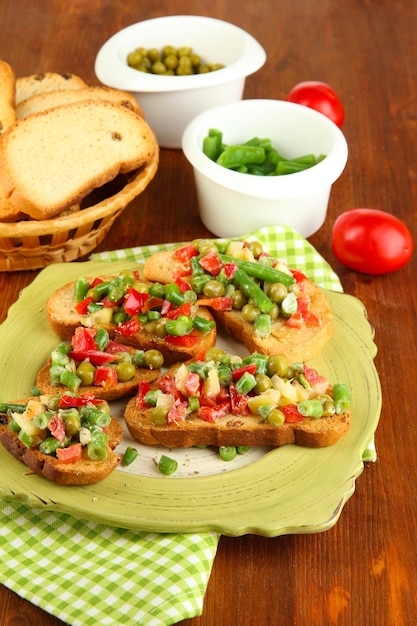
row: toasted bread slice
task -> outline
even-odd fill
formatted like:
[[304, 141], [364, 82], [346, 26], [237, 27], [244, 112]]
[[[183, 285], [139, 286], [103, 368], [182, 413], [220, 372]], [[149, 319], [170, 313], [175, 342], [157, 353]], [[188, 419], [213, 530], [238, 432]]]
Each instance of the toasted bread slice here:
[[142, 117], [123, 106], [104, 100], [86, 101], [64, 105], [38, 113], [17, 121], [2, 137], [0, 171], [5, 194], [17, 209], [39, 220], [48, 219], [81, 202], [90, 192], [115, 178], [118, 174], [133, 171], [147, 164], [157, 149], [155, 136]]
[[[193, 331], [194, 343], [190, 343], [185, 339], [176, 343], [157, 335], [142, 328], [133, 334], [125, 335], [121, 334], [117, 325], [113, 323], [106, 324], [99, 321], [95, 324], [87, 320], [85, 315], [80, 314], [75, 310], [74, 291], [75, 282], [73, 280], [54, 292], [47, 300], [46, 311], [49, 322], [54, 332], [63, 339], [70, 340], [78, 326], [83, 325], [95, 328], [102, 327], [108, 331], [110, 337], [125, 345], [138, 349], [148, 350], [153, 349], [159, 350], [164, 358], [164, 364], [169, 365], [195, 357], [214, 345], [216, 341], [217, 332], [212, 315], [205, 307], [198, 306], [193, 308], [193, 315], [201, 317], [208, 321], [213, 323], [213, 328], [208, 332]], [[112, 276], [102, 276], [102, 280], [111, 280]]]
[[54, 90], [65, 90], [82, 89], [88, 86], [78, 75], [70, 73], [43, 72], [16, 78], [16, 105], [30, 97], [36, 94]]
[[0, 58], [0, 134], [4, 133], [16, 120], [15, 95], [15, 75], [11, 66]]
[[[117, 466], [120, 460], [119, 456], [114, 451], [122, 439], [123, 430], [119, 422], [114, 417], [108, 427], [108, 434], [109, 438], [106, 447], [107, 457], [102, 460], [92, 460], [88, 456], [84, 445], [81, 459], [73, 463], [60, 462], [54, 455], [41, 453], [38, 445], [29, 448], [22, 442], [17, 433], [11, 430], [9, 425], [12, 420], [12, 415], [1, 413], [0, 418], [0, 441], [4, 448], [18, 460], [25, 464], [31, 471], [51, 481], [61, 485], [84, 485], [96, 483], [108, 476]], [[27, 403], [29, 399], [18, 401], [18, 403]]]
[[[299, 282], [297, 286], [298, 295], [308, 299], [308, 310], [312, 322], [300, 319], [293, 325], [287, 316], [280, 315], [272, 320], [270, 334], [264, 337], [256, 334], [253, 323], [245, 321], [240, 310], [213, 310], [213, 315], [218, 323], [231, 335], [243, 342], [249, 351], [258, 351], [264, 354], [282, 354], [291, 362], [300, 361], [306, 361], [318, 355], [334, 333], [334, 323], [333, 314], [323, 291], [305, 276], [297, 272]], [[173, 257], [174, 251], [164, 251], [153, 255], [147, 260], [144, 266], [144, 276], [148, 280], [164, 283], [172, 282], [174, 276], [180, 274], [184, 279], [191, 283], [191, 275], [187, 275], [187, 263]]]
[[[281, 395], [282, 400], [277, 400], [277, 408], [287, 413], [286, 422], [276, 426], [260, 413], [254, 413], [248, 410], [251, 400], [257, 401], [263, 396], [248, 396], [250, 400], [239, 398], [231, 401], [226, 400], [223, 387], [219, 401], [212, 397], [209, 404], [202, 400], [203, 392], [198, 392], [197, 396], [200, 400], [200, 409], [189, 412], [188, 398], [181, 391], [175, 398], [169, 399], [163, 391], [158, 402], [160, 407], [170, 406], [165, 423], [154, 423], [152, 416], [153, 408], [147, 405], [143, 398], [135, 397], [129, 400], [125, 409], [124, 418], [129, 431], [134, 439], [146, 445], [161, 445], [171, 448], [184, 448], [199, 445], [230, 446], [252, 446], [261, 445], [277, 447], [292, 443], [307, 447], [326, 447], [334, 444], [346, 435], [349, 429], [351, 416], [350, 408], [341, 413], [325, 414], [321, 417], [302, 417], [298, 412], [298, 403], [288, 404], [288, 399]], [[318, 398], [324, 384], [326, 388], [326, 398], [332, 398], [332, 388], [322, 376], [316, 384], [316, 391], [311, 391], [310, 398]], [[267, 390], [262, 401], [265, 410], [271, 402], [271, 391]], [[165, 389], [165, 384], [157, 381], [151, 385], [151, 389]], [[167, 374], [174, 377], [180, 366], [176, 366]], [[179, 379], [184, 380], [182, 373]], [[273, 392], [276, 398], [276, 388]], [[233, 412], [229, 409], [234, 406]]]
[[90, 86], [85, 88], [75, 89], [60, 89], [43, 92], [35, 94], [19, 103], [16, 108], [16, 113], [17, 119], [21, 119], [30, 115], [36, 114], [61, 105], [89, 100], [103, 100], [113, 102], [131, 110], [143, 117], [143, 112], [133, 95], [128, 92], [123, 91], [103, 86]]

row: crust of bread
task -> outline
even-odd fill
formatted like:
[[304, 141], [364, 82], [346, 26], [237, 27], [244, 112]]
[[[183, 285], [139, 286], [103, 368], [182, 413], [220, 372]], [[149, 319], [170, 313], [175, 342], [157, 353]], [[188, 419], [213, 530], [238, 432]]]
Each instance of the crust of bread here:
[[97, 99], [113, 102], [129, 109], [144, 117], [143, 111], [133, 95], [128, 92], [103, 86], [91, 86], [77, 89], [58, 89], [37, 93], [22, 101], [16, 107], [16, 115], [18, 120], [31, 115], [42, 112], [55, 107], [71, 103]]
[[15, 97], [15, 76], [14, 71], [8, 63], [0, 59], [0, 134], [4, 133], [16, 120]]
[[113, 451], [122, 440], [123, 430], [119, 422], [114, 417], [108, 429], [109, 439], [107, 446], [107, 458], [102, 461], [94, 461], [84, 456], [83, 460], [71, 464], [59, 462], [57, 458], [41, 453], [38, 448], [27, 448], [19, 439], [16, 433], [12, 432], [7, 425], [9, 420], [3, 413], [0, 425], [0, 441], [4, 448], [18, 460], [24, 464], [33, 472], [55, 483], [62, 485], [84, 485], [96, 483], [107, 477], [116, 467], [120, 460], [119, 456]]
[[[311, 281], [305, 281], [303, 294], [311, 297], [311, 310], [320, 318], [320, 326], [306, 324], [300, 329], [291, 327], [285, 323], [284, 319], [273, 320], [271, 333], [267, 338], [262, 338], [255, 335], [253, 325], [244, 321], [239, 311], [212, 311], [217, 323], [229, 334], [243, 343], [250, 352], [258, 351], [266, 355], [280, 354], [286, 357], [289, 362], [306, 361], [318, 355], [334, 333], [334, 318], [326, 297], [323, 291]], [[144, 266], [144, 275], [147, 280], [169, 283], [173, 281], [173, 272], [182, 265], [172, 259], [172, 251], [164, 251], [153, 255], [146, 262]]]
[[136, 399], [132, 397], [127, 404], [124, 414], [125, 423], [130, 433], [134, 439], [146, 445], [162, 445], [168, 448], [186, 448], [198, 445], [229, 446], [266, 446], [279, 447], [283, 445], [294, 443], [305, 447], [326, 447], [334, 444], [346, 435], [349, 429], [351, 416], [350, 412], [339, 415], [317, 419], [307, 418], [297, 423], [287, 423], [277, 427], [263, 421], [255, 416], [242, 416], [230, 415], [222, 417], [213, 422], [208, 422], [195, 417], [189, 418], [182, 422], [156, 426], [152, 422], [150, 418], [151, 409], [138, 409], [136, 405]]
[[[216, 327], [206, 334], [202, 334], [199, 342], [192, 347], [170, 345], [154, 335], [150, 335], [144, 331], [140, 331], [131, 336], [123, 336], [116, 333], [116, 326], [113, 324], [105, 327], [110, 337], [125, 345], [144, 350], [155, 349], [159, 350], [164, 356], [164, 364], [169, 365], [195, 357], [215, 344], [217, 335]], [[82, 325], [82, 317], [75, 311], [73, 298], [74, 288], [73, 280], [54, 292], [47, 300], [46, 311], [49, 322], [54, 332], [63, 339], [70, 340], [74, 333], [76, 327]], [[213, 320], [211, 313], [204, 307], [198, 307], [198, 315], [209, 320]], [[112, 277], [101, 277], [106, 280]]]
[[114, 179], [118, 174], [132, 171], [147, 165], [157, 148], [155, 136], [143, 118], [124, 106], [104, 100], [95, 99], [63, 105], [38, 113], [17, 121], [2, 136], [0, 175], [5, 195], [17, 209], [38, 220], [48, 219], [77, 204], [95, 189]]
[[87, 87], [87, 84], [77, 75], [70, 73], [43, 72], [16, 78], [16, 94], [15, 98], [17, 106], [22, 101], [36, 94], [54, 90], [66, 90], [81, 89]]

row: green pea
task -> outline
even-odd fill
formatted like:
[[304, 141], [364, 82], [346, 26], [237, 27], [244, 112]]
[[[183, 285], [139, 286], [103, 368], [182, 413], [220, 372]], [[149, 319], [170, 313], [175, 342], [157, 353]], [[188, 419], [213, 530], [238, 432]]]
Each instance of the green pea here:
[[94, 384], [95, 375], [96, 369], [94, 365], [92, 365], [90, 361], [86, 360], [79, 364], [76, 370], [76, 374], [81, 380], [81, 385], [85, 386], [89, 386]]
[[270, 357], [269, 356], [267, 368], [269, 376], [271, 377], [275, 374], [282, 377], [286, 376], [288, 369], [288, 364], [287, 360], [284, 356], [280, 355], [274, 355]]
[[213, 347], [208, 349], [205, 354], [204, 360], [207, 362], [209, 361], [222, 362], [226, 355], [225, 351], [221, 349], [221, 348], [217, 346], [213, 346]]
[[263, 248], [262, 243], [256, 240], [248, 243], [248, 247], [251, 251], [255, 258], [259, 258], [262, 254], [263, 252]]
[[81, 425], [79, 417], [74, 414], [70, 414], [72, 415], [68, 415], [64, 421], [65, 425], [65, 432], [68, 437], [72, 437], [76, 435], [79, 431]]
[[214, 297], [218, 297], [223, 296], [225, 292], [225, 288], [224, 284], [216, 280], [210, 280], [203, 286], [203, 293], [205, 297], [209, 298]]
[[130, 380], [135, 376], [136, 370], [132, 363], [123, 362], [115, 365], [116, 370], [119, 383], [120, 382], [126, 382]]
[[277, 427], [283, 425], [285, 422], [285, 416], [283, 412], [279, 409], [275, 408], [273, 408], [269, 413], [267, 417], [267, 421], [273, 426]]
[[162, 367], [164, 362], [164, 358], [161, 352], [155, 349], [151, 349], [144, 352], [144, 362], [146, 367], [150, 369], [157, 369]]
[[260, 394], [266, 391], [271, 388], [272, 385], [271, 380], [266, 374], [262, 374], [256, 373], [258, 374], [255, 374], [256, 385], [254, 389], [254, 392], [259, 395]]
[[280, 283], [272, 283], [269, 287], [268, 292], [268, 296], [273, 302], [278, 303], [282, 302], [287, 295], [288, 294], [286, 286]]
[[243, 306], [241, 312], [243, 320], [249, 323], [254, 323], [255, 319], [259, 315], [260, 311], [254, 304], [250, 302]]
[[247, 305], [247, 299], [246, 297], [241, 290], [237, 289], [233, 292], [232, 297], [232, 305], [233, 309], [237, 310], [241, 310], [246, 303]]
[[150, 418], [152, 422], [155, 426], [161, 426], [165, 424], [166, 424], [167, 419], [168, 409], [165, 407], [159, 406], [157, 406], [151, 409]]

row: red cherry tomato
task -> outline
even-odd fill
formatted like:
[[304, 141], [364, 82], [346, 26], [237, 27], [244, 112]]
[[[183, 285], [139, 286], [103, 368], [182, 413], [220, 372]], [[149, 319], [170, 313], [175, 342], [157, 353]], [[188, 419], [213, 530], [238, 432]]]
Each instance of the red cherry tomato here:
[[338, 96], [331, 86], [323, 82], [317, 81], [304, 81], [295, 85], [286, 98], [288, 101], [300, 104], [316, 110], [323, 114], [333, 121], [341, 129], [345, 119], [345, 113], [344, 108]]
[[413, 242], [410, 232], [405, 224], [395, 216], [380, 210], [364, 208], [359, 208], [347, 211], [340, 215], [334, 223], [332, 235], [332, 248], [335, 256], [345, 266], [362, 273], [374, 275], [380, 275], [399, 270], [410, 260], [413, 250]]

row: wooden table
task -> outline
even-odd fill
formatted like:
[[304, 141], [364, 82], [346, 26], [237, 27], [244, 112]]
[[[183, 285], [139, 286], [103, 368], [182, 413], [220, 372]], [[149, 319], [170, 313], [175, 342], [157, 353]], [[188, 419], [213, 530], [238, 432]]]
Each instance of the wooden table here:
[[[69, 3], [53, 0], [0, 2], [0, 57], [12, 64], [18, 77], [40, 71], [75, 72], [94, 85], [94, 59], [99, 47], [113, 33], [136, 21], [165, 14], [200, 13], [227, 20], [250, 31], [265, 47], [268, 58], [264, 67], [247, 81], [245, 97], [285, 98], [290, 88], [300, 80], [317, 79], [330, 83], [338, 92], [346, 108], [345, 134], [350, 148], [348, 167], [332, 191], [327, 222], [310, 240], [340, 275], [345, 291], [360, 298], [367, 307], [369, 318], [375, 328], [378, 351], [376, 362], [383, 388], [383, 409], [376, 437], [378, 461], [367, 466], [357, 482], [355, 494], [347, 503], [337, 524], [324, 534], [284, 536], [273, 539], [252, 536], [221, 538], [201, 617], [182, 621], [183, 626], [324, 625], [401, 625], [417, 623], [417, 609], [414, 582], [416, 578], [417, 492], [417, 431], [414, 402], [417, 335], [415, 278], [417, 271], [417, 256], [401, 271], [380, 277], [363, 276], [339, 265], [331, 251], [331, 230], [336, 216], [355, 206], [377, 207], [393, 213], [404, 220], [416, 236], [417, 168], [417, 37], [417, 4], [405, 0], [349, 1], [311, 0], [193, 2], [189, 0], [163, 0], [156, 4], [108, 0], [73, 0]], [[162, 150], [158, 175], [142, 196], [127, 208], [101, 246], [100, 250], [199, 237], [208, 234], [199, 220], [191, 171], [180, 151]], [[57, 626], [60, 622], [3, 587], [0, 591], [0, 624]], [[0, 321], [4, 320], [9, 307], [24, 286], [33, 280], [34, 272], [0, 273]]]

